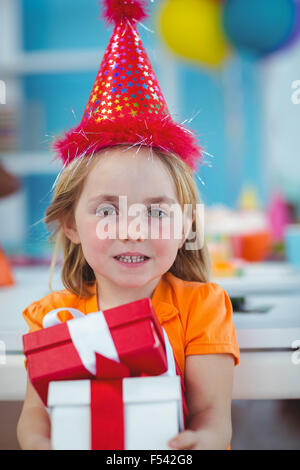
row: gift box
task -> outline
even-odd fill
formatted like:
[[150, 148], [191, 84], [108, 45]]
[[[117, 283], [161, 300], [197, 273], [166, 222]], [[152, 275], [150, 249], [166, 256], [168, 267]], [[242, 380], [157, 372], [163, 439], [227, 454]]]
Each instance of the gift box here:
[[101, 449], [112, 450], [169, 449], [167, 442], [178, 433], [183, 430], [183, 416], [180, 376], [159, 376], [157, 377], [133, 377], [108, 381], [102, 380], [84, 380], [51, 382], [49, 386], [48, 406], [50, 410], [51, 422], [51, 434], [52, 448], [58, 450], [97, 450]]
[[[28, 376], [45, 404], [47, 404], [48, 383], [52, 381], [73, 380], [95, 378], [110, 378], [134, 376], [144, 373], [150, 375], [159, 375], [167, 370], [163, 331], [155, 313], [150, 299], [146, 298], [101, 312], [93, 313], [86, 315], [73, 308], [62, 308], [51, 311], [44, 317], [44, 328], [40, 330], [23, 336], [24, 353], [28, 361]], [[68, 310], [78, 318], [60, 324], [57, 318], [57, 313], [61, 310]]]
[[165, 344], [165, 350], [167, 365], [167, 371], [156, 377], [143, 377], [108, 380], [95, 380], [63, 381], [50, 383], [48, 404], [51, 416], [51, 426], [52, 448], [57, 449], [127, 450], [140, 449], [168, 449], [167, 443], [170, 438], [184, 429], [187, 410], [185, 400], [183, 379], [175, 359], [167, 333], [162, 327]]

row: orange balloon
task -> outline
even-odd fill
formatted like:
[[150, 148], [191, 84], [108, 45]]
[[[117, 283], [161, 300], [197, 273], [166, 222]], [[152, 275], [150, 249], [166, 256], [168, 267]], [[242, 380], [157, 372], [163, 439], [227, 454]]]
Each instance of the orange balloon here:
[[0, 286], [5, 286], [14, 285], [14, 279], [13, 277], [10, 263], [8, 259], [0, 246]]

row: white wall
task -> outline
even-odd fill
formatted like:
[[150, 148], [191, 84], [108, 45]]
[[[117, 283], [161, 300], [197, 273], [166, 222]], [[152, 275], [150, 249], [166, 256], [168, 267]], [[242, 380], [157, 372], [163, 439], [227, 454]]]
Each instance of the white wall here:
[[300, 206], [300, 93], [297, 94], [297, 105], [295, 98], [295, 90], [291, 87], [295, 81], [300, 79], [300, 39], [296, 44], [275, 54], [265, 61], [263, 67], [264, 104], [265, 120], [265, 129], [266, 137], [265, 141], [266, 163], [267, 165], [266, 170], [269, 176], [269, 185], [282, 189], [290, 201]]

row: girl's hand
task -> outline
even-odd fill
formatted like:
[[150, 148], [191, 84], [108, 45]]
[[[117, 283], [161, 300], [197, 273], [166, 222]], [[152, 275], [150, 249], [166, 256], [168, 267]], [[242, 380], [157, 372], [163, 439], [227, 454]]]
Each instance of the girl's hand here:
[[201, 431], [192, 431], [191, 429], [187, 429], [187, 430], [180, 433], [168, 442], [168, 445], [173, 449], [178, 449], [185, 450], [183, 449], [192, 450], [208, 450], [213, 447], [209, 447], [209, 434], [205, 430]]
[[36, 436], [32, 436], [29, 444], [30, 450], [52, 450], [51, 447], [51, 443], [50, 439], [43, 437], [45, 436], [40, 436], [38, 435]]
[[203, 445], [199, 432], [191, 430], [186, 430], [180, 433], [168, 442], [168, 444], [171, 448], [176, 449], [182, 449], [198, 450], [206, 448]]

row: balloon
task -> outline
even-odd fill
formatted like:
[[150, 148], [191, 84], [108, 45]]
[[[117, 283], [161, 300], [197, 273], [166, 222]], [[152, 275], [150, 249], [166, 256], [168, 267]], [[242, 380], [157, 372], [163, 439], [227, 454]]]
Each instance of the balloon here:
[[293, 30], [290, 36], [287, 40], [283, 45], [283, 47], [287, 47], [291, 45], [297, 40], [300, 35], [300, 0], [294, 0], [295, 6], [295, 22]]
[[277, 50], [289, 39], [293, 32], [296, 20], [296, 5], [294, 0], [227, 0], [223, 7], [223, 22], [226, 35], [236, 48], [242, 51], [247, 51], [259, 56], [273, 52]]
[[210, 66], [218, 66], [224, 61], [230, 50], [229, 45], [222, 28], [221, 5], [220, 0], [168, 0], [162, 6], [159, 17], [159, 26], [162, 36], [169, 47], [180, 56], [200, 62]]

